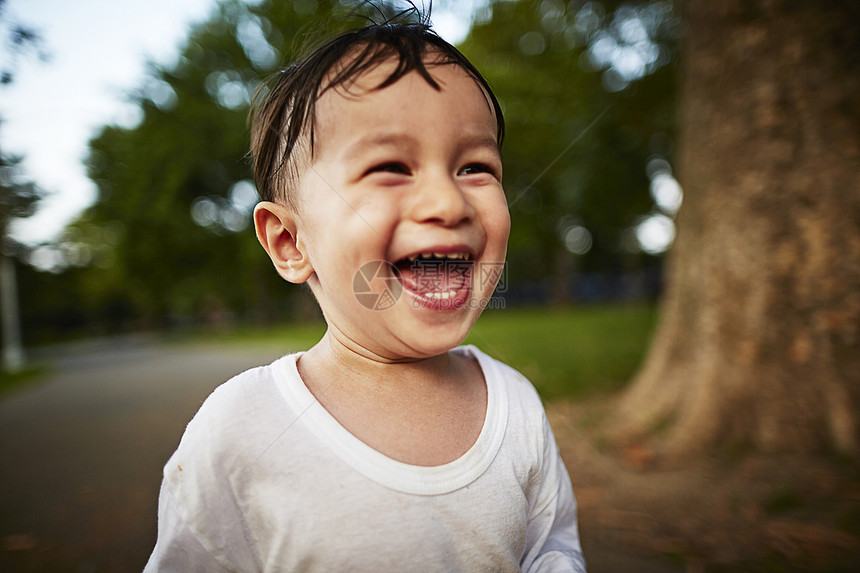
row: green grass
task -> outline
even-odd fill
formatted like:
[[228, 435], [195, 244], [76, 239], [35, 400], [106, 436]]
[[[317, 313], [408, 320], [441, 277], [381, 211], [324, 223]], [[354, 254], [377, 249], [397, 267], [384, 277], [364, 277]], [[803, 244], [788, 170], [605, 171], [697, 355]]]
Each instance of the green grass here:
[[213, 333], [198, 333], [187, 341], [194, 343], [219, 343], [244, 345], [258, 347], [268, 347], [281, 348], [285, 351], [307, 350], [319, 341], [325, 332], [326, 326], [324, 322], [297, 323], [266, 328], [254, 327], [232, 329]]
[[[475, 345], [488, 354], [514, 367], [530, 379], [545, 399], [582, 397], [617, 390], [630, 380], [642, 360], [656, 320], [656, 310], [651, 306], [630, 304], [564, 308], [547, 307], [511, 309], [485, 312], [465, 342]], [[277, 346], [290, 349], [307, 349], [317, 342], [326, 330], [323, 322], [282, 326], [269, 329], [242, 329], [221, 334], [208, 334], [195, 337], [195, 341]]]
[[512, 366], [529, 378], [545, 399], [586, 396], [616, 390], [628, 382], [642, 361], [656, 321], [657, 312], [654, 308], [644, 305], [615, 305], [590, 307], [513, 309], [485, 313], [466, 340], [487, 353]]
[[37, 382], [41, 379], [46, 370], [43, 366], [30, 366], [24, 368], [21, 372], [11, 373], [0, 369], [0, 397], [5, 397], [16, 390]]

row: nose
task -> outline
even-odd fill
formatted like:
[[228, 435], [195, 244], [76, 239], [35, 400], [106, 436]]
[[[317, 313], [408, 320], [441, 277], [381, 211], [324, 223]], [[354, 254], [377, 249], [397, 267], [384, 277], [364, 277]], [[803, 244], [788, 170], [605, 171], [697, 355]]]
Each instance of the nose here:
[[475, 215], [475, 210], [468, 198], [454, 176], [446, 174], [436, 174], [438, 175], [425, 177], [414, 191], [412, 207], [412, 218], [421, 223], [433, 223], [448, 227], [455, 227], [464, 222], [471, 220]]

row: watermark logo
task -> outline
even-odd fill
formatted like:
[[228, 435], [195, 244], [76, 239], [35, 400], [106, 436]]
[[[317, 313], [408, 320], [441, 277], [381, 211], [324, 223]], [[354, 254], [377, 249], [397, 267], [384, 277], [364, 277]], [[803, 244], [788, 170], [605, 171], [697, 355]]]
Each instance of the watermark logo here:
[[478, 274], [479, 288], [482, 289], [489, 285], [495, 285], [494, 292], [500, 294], [507, 291], [507, 268], [505, 262], [483, 262], [478, 265]]
[[364, 264], [358, 270], [354, 276], [353, 283], [353, 292], [356, 300], [366, 308], [372, 310], [386, 310], [392, 307], [401, 296], [403, 287], [399, 279], [400, 274], [397, 268], [386, 261], [375, 260]]
[[[458, 290], [471, 282], [477, 290], [476, 294], [485, 292], [486, 287], [494, 287], [494, 296], [507, 291], [507, 269], [504, 262], [495, 263], [483, 262], [476, 264], [471, 261], [426, 260], [416, 262], [408, 268], [409, 281], [413, 288], [421, 292], [436, 293], [445, 293]], [[386, 310], [394, 306], [401, 297], [403, 289], [400, 270], [387, 261], [375, 260], [366, 263], [359, 268], [353, 278], [353, 293], [359, 303], [369, 310]], [[496, 296], [490, 298], [472, 299], [466, 302], [452, 298], [450, 304], [459, 307], [466, 305], [472, 308], [504, 308], [505, 304], [504, 298]], [[440, 306], [445, 306], [448, 299], [441, 299]], [[421, 305], [418, 301], [412, 301], [415, 306]]]
[[471, 278], [470, 272], [475, 264], [471, 261], [443, 260], [432, 259], [423, 261], [415, 261], [410, 267], [415, 285], [418, 290], [424, 292], [443, 292], [462, 288]]
[[473, 261], [430, 260], [426, 261], [415, 261], [410, 268], [413, 272], [414, 282], [419, 290], [440, 292], [448, 290], [460, 288], [465, 282], [470, 280], [477, 268], [477, 279], [476, 286], [479, 292], [483, 292], [487, 286], [493, 286], [495, 293], [504, 293], [507, 289], [507, 268], [504, 262], [495, 263], [491, 262], [481, 262], [476, 265]]

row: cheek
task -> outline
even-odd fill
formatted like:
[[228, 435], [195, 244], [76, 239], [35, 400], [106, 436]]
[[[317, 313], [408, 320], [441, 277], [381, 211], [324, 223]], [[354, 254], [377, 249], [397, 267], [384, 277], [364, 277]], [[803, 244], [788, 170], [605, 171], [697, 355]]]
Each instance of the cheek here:
[[501, 248], [506, 249], [511, 227], [511, 220], [506, 200], [503, 195], [499, 200], [492, 202], [488, 209], [488, 217], [485, 226], [489, 241], [490, 240], [501, 245]]
[[383, 240], [401, 220], [403, 211], [403, 194], [392, 189], [381, 189], [362, 194], [350, 200], [353, 211], [353, 216], [369, 231], [379, 240]]
[[511, 222], [510, 213], [508, 209], [506, 202], [501, 211], [499, 218], [499, 231], [503, 236], [506, 244], [509, 237], [511, 227]]

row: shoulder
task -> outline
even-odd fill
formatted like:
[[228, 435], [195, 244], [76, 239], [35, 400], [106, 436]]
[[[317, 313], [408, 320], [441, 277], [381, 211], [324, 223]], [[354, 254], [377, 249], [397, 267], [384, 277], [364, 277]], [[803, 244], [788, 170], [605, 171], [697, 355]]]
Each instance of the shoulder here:
[[279, 362], [291, 357], [285, 357], [271, 364], [246, 371], [223, 383], [210, 394], [186, 428], [178, 447], [164, 467], [164, 475], [159, 504], [159, 542], [163, 547], [155, 552], [153, 557], [186, 560], [214, 559], [222, 565], [212, 570], [256, 570], [252, 547], [256, 541], [248, 532], [248, 522], [244, 510], [253, 498], [253, 484], [260, 471], [254, 461], [277, 432], [278, 412], [283, 412], [284, 400], [279, 400], [280, 386]]
[[292, 358], [288, 356], [267, 365], [246, 371], [232, 378], [215, 389], [203, 403], [186, 428], [178, 447], [164, 466], [162, 488], [176, 500], [175, 506], [184, 519], [192, 523], [206, 523], [205, 515], [223, 515], [237, 520], [233, 499], [253, 481], [260, 464], [255, 462], [283, 429], [281, 423], [286, 406], [280, 391], [282, 375], [278, 367], [280, 362]]
[[276, 381], [276, 362], [271, 364], [254, 368], [237, 375], [219, 386], [208, 396], [188, 426], [186, 434], [199, 426], [208, 427], [217, 427], [219, 435], [231, 429], [233, 421], [243, 419], [247, 414], [258, 411], [260, 407], [269, 404], [278, 391]]
[[281, 364], [295, 359], [295, 355], [288, 355], [270, 364], [245, 371], [217, 387], [206, 399], [187, 426], [176, 451], [165, 469], [165, 477], [171, 468], [175, 470], [179, 466], [213, 470], [217, 468], [224, 470], [228, 466], [238, 467], [243, 457], [258, 455], [277, 428], [284, 415], [285, 402], [282, 393], [284, 373], [290, 371]]

